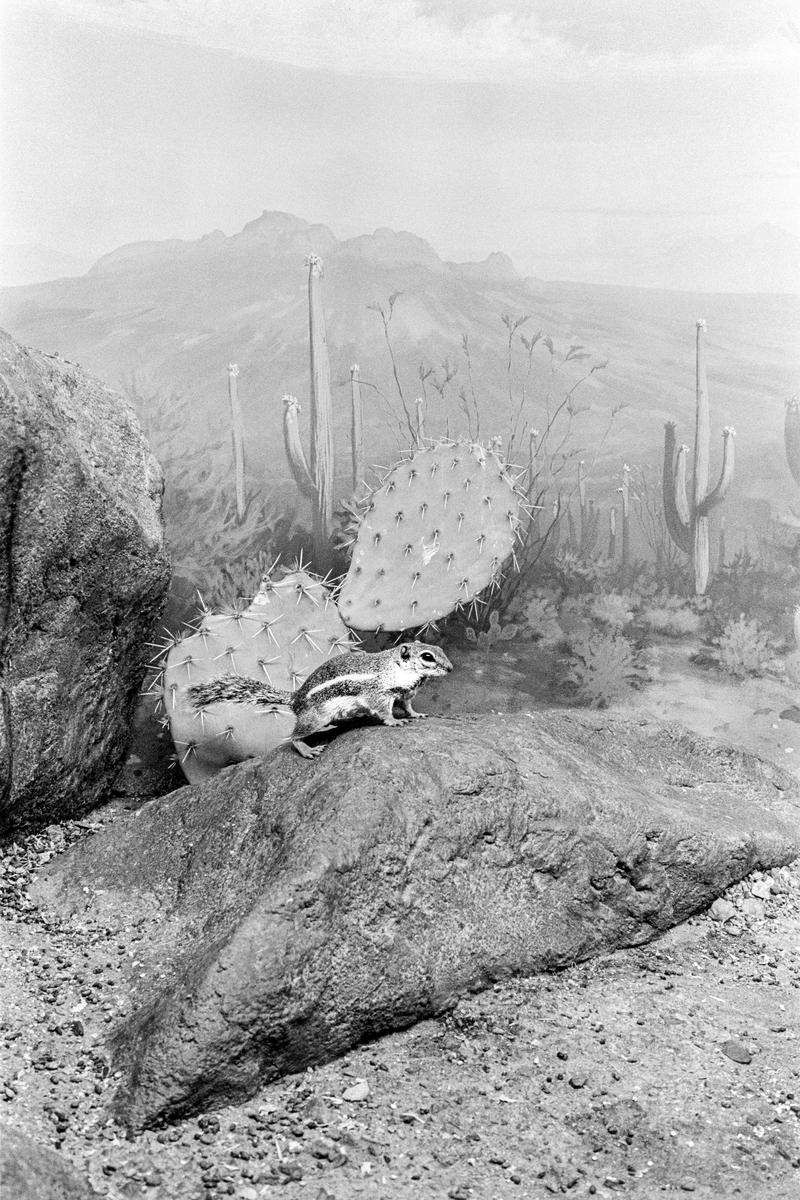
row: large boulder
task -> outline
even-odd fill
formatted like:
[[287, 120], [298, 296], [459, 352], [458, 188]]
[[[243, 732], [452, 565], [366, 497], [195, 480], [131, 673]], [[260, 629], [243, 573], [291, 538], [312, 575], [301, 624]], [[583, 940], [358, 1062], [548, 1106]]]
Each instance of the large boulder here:
[[99, 1200], [98, 1193], [91, 1187], [87, 1178], [74, 1169], [69, 1162], [53, 1150], [37, 1142], [3, 1122], [0, 1126], [0, 1195], [6, 1200]]
[[162, 475], [128, 403], [72, 363], [24, 348], [0, 330], [0, 816], [0, 831], [85, 812], [101, 799], [122, 762], [129, 725], [143, 673], [143, 646], [152, 635], [165, 601], [169, 575], [161, 518]]
[[320, 760], [307, 761], [288, 751], [226, 769], [202, 786], [181, 789], [121, 818], [46, 867], [33, 895], [44, 906], [110, 927], [138, 929], [133, 1013], [112, 1035], [116, 1066], [122, 1073], [117, 1112], [134, 1128], [253, 1093], [263, 1082], [336, 1056], [359, 1041], [441, 1012], [463, 992], [505, 977], [561, 967], [611, 947], [642, 943], [711, 902], [727, 886], [753, 869], [784, 863], [800, 852], [800, 808], [795, 782], [778, 768], [672, 727], [561, 711], [434, 720], [399, 728], [363, 729], [337, 736]]

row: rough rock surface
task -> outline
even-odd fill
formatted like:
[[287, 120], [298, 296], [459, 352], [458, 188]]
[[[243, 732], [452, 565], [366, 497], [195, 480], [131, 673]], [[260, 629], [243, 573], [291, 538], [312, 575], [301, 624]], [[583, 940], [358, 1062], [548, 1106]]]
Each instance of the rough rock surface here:
[[142, 653], [164, 606], [169, 574], [161, 521], [162, 476], [128, 404], [77, 366], [21, 346], [0, 331], [0, 752], [0, 831], [85, 812], [101, 799], [123, 758], [127, 732], [143, 672]]
[[91, 1200], [98, 1195], [86, 1180], [60, 1155], [7, 1125], [0, 1126], [0, 1194], [7, 1200]]
[[182, 789], [129, 814], [47, 866], [33, 894], [45, 907], [89, 913], [109, 927], [139, 925], [144, 949], [131, 971], [136, 1010], [113, 1034], [116, 1065], [122, 1072], [117, 1111], [134, 1127], [252, 1094], [261, 1082], [335, 1056], [362, 1040], [449, 1008], [460, 994], [503, 978], [567, 965], [614, 946], [638, 945], [709, 904], [731, 883], [754, 869], [787, 862], [800, 850], [800, 809], [795, 781], [775, 767], [672, 727], [562, 711], [434, 721], [396, 729], [364, 729], [340, 736], [314, 764], [282, 751], [271, 760], [232, 767], [201, 787]]

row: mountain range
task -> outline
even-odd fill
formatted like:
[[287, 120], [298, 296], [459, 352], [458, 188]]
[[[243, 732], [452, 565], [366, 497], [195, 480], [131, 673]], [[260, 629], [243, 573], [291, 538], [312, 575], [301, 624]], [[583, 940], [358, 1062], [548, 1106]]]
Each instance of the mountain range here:
[[[798, 298], [788, 294], [704, 294], [592, 284], [549, 282], [519, 275], [507, 254], [497, 251], [478, 263], [445, 262], [427, 242], [412, 233], [384, 230], [341, 241], [326, 227], [281, 212], [265, 212], [232, 237], [216, 230], [195, 241], [172, 240], [126, 245], [103, 257], [82, 276], [0, 290], [0, 323], [21, 341], [79, 362], [115, 386], [188, 398], [193, 418], [185, 430], [186, 446], [216, 445], [228, 426], [227, 365], [237, 361], [251, 476], [282, 490], [292, 488], [282, 446], [282, 395], [293, 391], [303, 402], [308, 390], [308, 329], [305, 256], [314, 252], [325, 260], [324, 299], [333, 382], [339, 491], [346, 490], [349, 467], [349, 366], [359, 362], [365, 402], [365, 439], [368, 461], [385, 463], [397, 452], [403, 415], [381, 315], [390, 316], [388, 332], [400, 384], [409, 410], [425, 391], [427, 434], [458, 431], [466, 423], [458, 388], [477, 403], [483, 436], [508, 434], [524, 381], [530, 425], [543, 425], [545, 393], [560, 396], [594, 365], [607, 364], [590, 375], [575, 394], [589, 410], [576, 417], [574, 442], [592, 463], [596, 485], [611, 488], [624, 462], [660, 464], [664, 421], [677, 419], [680, 439], [694, 438], [694, 319], [706, 318], [715, 469], [724, 424], [738, 428], [736, 491], [741, 502], [797, 503], [782, 455], [784, 401], [797, 389]], [[526, 316], [513, 341], [509, 392], [507, 317], [511, 322]], [[519, 338], [540, 332], [529, 362]], [[457, 372], [440, 397], [445, 363]]]

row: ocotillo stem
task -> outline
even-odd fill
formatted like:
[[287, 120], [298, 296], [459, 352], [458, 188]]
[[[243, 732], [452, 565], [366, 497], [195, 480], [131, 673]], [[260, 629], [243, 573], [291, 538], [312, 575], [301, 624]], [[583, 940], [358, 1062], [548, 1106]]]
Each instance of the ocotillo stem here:
[[238, 395], [237, 378], [240, 370], [234, 362], [228, 365], [228, 387], [232, 428], [232, 439], [235, 479], [236, 519], [238, 525], [243, 523], [245, 515], [245, 463], [242, 412]]

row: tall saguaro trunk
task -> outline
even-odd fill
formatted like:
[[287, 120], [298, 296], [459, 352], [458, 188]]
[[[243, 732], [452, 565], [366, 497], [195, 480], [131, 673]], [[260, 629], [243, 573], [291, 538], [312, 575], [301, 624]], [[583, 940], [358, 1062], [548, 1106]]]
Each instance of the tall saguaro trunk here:
[[334, 459], [329, 358], [320, 284], [324, 266], [318, 256], [310, 255], [308, 261], [308, 289], [310, 356], [312, 439], [311, 444], [311, 472], [315, 482], [317, 497], [313, 513], [313, 529], [314, 553], [319, 569], [327, 569], [330, 557], [330, 535], [333, 513], [333, 465]]
[[351, 438], [352, 460], [352, 487], [355, 494], [364, 477], [363, 422], [363, 407], [360, 383], [360, 369], [358, 363], [353, 363], [350, 368], [351, 386]]
[[300, 404], [291, 394], [284, 397], [284, 435], [287, 458], [298, 488], [312, 503], [314, 566], [323, 573], [331, 566], [332, 552], [330, 538], [333, 510], [334, 460], [330, 371], [320, 280], [323, 274], [322, 259], [313, 254], [307, 257], [310, 357], [311, 438], [309, 460], [305, 455], [300, 438], [298, 416]]
[[709, 546], [709, 518], [702, 510], [708, 487], [710, 459], [710, 418], [704, 337], [706, 328], [705, 321], [698, 321], [696, 328], [696, 407], [693, 487], [694, 522], [693, 527], [693, 560], [695, 572], [695, 586], [697, 594], [704, 594], [708, 582], [710, 561]]

